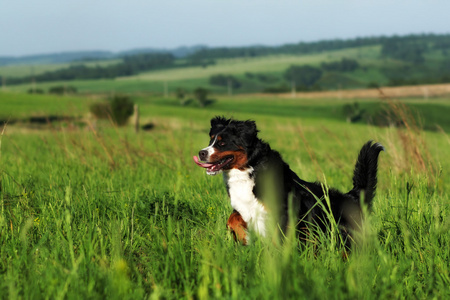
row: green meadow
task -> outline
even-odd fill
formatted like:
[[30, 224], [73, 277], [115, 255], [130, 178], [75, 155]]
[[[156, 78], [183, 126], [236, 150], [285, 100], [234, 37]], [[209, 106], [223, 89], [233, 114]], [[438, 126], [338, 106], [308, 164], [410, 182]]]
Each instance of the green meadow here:
[[[28, 95], [16, 92], [0, 92], [0, 119], [25, 119], [30, 116], [51, 114], [80, 116], [84, 122], [73, 124], [69, 121], [34, 127], [24, 121], [0, 126], [0, 299], [337, 299], [368, 299], [429, 298], [444, 299], [450, 297], [450, 203], [448, 114], [449, 98], [433, 98], [425, 105], [420, 99], [403, 99], [399, 102], [385, 103], [372, 99], [359, 99], [360, 106], [371, 112], [389, 105], [407, 126], [379, 127], [362, 122], [348, 124], [342, 114], [343, 106], [356, 100], [281, 98], [270, 96], [214, 96], [211, 104], [202, 109], [194, 101], [180, 107], [176, 98], [136, 94], [133, 99], [139, 105], [142, 125], [152, 123], [153, 129], [136, 133], [132, 124], [117, 128], [107, 121], [96, 121], [89, 114], [89, 105], [101, 100], [100, 96], [70, 96]], [[225, 224], [232, 210], [220, 175], [211, 178], [191, 160], [208, 142], [209, 119], [216, 115], [255, 120], [260, 131], [260, 137], [270, 143], [302, 178], [346, 191], [350, 190], [353, 167], [360, 147], [369, 139], [382, 143], [387, 150], [380, 154], [377, 195], [362, 232], [347, 259], [338, 241], [336, 226], [324, 233], [318, 233], [303, 245], [291, 236], [284, 237], [282, 243], [256, 238], [250, 246], [237, 245], [227, 232]], [[418, 113], [420, 122], [408, 118]]]
[[[52, 82], [43, 82], [15, 85], [9, 85], [6, 78], [6, 90], [24, 92], [31, 88], [39, 88], [47, 91], [51, 86], [66, 85], [75, 86], [80, 94], [121, 92], [125, 93], [151, 93], [159, 96], [166, 92], [173, 93], [178, 88], [182, 88], [188, 91], [192, 91], [198, 87], [205, 87], [213, 93], [227, 94], [227, 87], [210, 84], [210, 76], [222, 74], [234, 76], [242, 83], [241, 87], [233, 90], [233, 94], [254, 93], [260, 92], [268, 87], [279, 87], [288, 84], [283, 78], [283, 74], [291, 65], [310, 65], [318, 68], [323, 63], [338, 61], [344, 58], [356, 59], [362, 67], [350, 72], [343, 73], [335, 72], [329, 72], [321, 78], [318, 83], [322, 89], [331, 90], [365, 88], [371, 83], [386, 85], [389, 81], [382, 68], [394, 67], [399, 69], [409, 64], [398, 60], [380, 57], [380, 45], [335, 50], [327, 50], [322, 52], [299, 55], [273, 55], [254, 57], [228, 58], [220, 58], [215, 60], [215, 64], [204, 67], [200, 66], [178, 67], [143, 72], [136, 75], [111, 79], [60, 81]], [[70, 64], [43, 64], [34, 66], [22, 65], [0, 66], [0, 76], [11, 77], [28, 76], [56, 70], [70, 66]], [[435, 51], [431, 51], [426, 58], [430, 65], [442, 63], [443, 58]], [[87, 66], [106, 66], [110, 64], [118, 63], [118, 60], [83, 63]], [[269, 79], [262, 81], [252, 75], [262, 75]], [[419, 70], [421, 74], [428, 72], [427, 70]], [[179, 62], [185, 62], [181, 58]]]
[[[47, 72], [69, 67], [69, 66], [80, 63], [74, 62], [72, 63], [37, 63], [33, 64], [25, 63], [21, 64], [5, 65], [0, 65], [0, 76], [15, 77], [21, 77], [41, 74]], [[84, 65], [92, 67], [99, 66], [106, 66], [116, 64], [121, 61], [118, 59], [112, 59], [110, 60], [99, 61], [87, 62], [83, 62]]]

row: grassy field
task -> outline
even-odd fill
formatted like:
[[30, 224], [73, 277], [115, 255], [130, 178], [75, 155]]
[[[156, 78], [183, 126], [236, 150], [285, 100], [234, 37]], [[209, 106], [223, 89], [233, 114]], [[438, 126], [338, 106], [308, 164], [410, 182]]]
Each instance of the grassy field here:
[[17, 93], [0, 93], [0, 118], [6, 120], [9, 118], [22, 118], [32, 116], [64, 115], [76, 116], [88, 113], [89, 103], [95, 102], [95, 98], [83, 97], [64, 96], [64, 97], [52, 95], [32, 95]]
[[[344, 74], [332, 72], [320, 80], [319, 84], [325, 89], [340, 89], [344, 86], [348, 88], [363, 88], [372, 82], [377, 82], [382, 85], [387, 83], [387, 77], [378, 69], [384, 65], [403, 65], [401, 63], [387, 59], [380, 59], [380, 45], [367, 47], [351, 48], [304, 55], [273, 55], [262, 57], [247, 58], [217, 59], [216, 64], [205, 67], [185, 67], [151, 71], [132, 76], [114, 79], [94, 80], [78, 80], [63, 82], [57, 82], [37, 83], [37, 87], [46, 90], [50, 87], [60, 85], [68, 85], [75, 86], [80, 93], [141, 92], [149, 92], [160, 95], [164, 93], [165, 85], [172, 94], [178, 87], [191, 91], [200, 86], [205, 87], [215, 93], [227, 94], [227, 88], [209, 84], [209, 78], [213, 75], [223, 74], [235, 76], [242, 84], [241, 88], [235, 89], [234, 93], [251, 93], [260, 92], [268, 86], [278, 86], [286, 83], [283, 78], [284, 71], [292, 65], [310, 65], [319, 67], [322, 62], [340, 61], [343, 57], [357, 59], [364, 68]], [[0, 67], [0, 76], [31, 75], [31, 66], [14, 66]], [[7, 90], [24, 92], [31, 88], [31, 83], [11, 86], [6, 82]], [[272, 78], [273, 82], [270, 83], [247, 77], [248, 72], [256, 74], [263, 74]], [[41, 72], [45, 70], [56, 70], [55, 65], [35, 66], [35, 72]], [[106, 61], [105, 64], [109, 64], [114, 61]]]
[[[178, 106], [174, 99], [141, 97], [134, 100], [141, 106], [142, 123], [153, 122], [154, 130], [135, 134], [132, 127], [116, 128], [103, 122], [79, 128], [54, 125], [40, 131], [13, 124], [2, 128], [0, 141], [0, 299], [105, 299], [207, 299], [211, 298], [244, 299], [330, 299], [445, 298], [450, 297], [450, 226], [449, 137], [446, 133], [399, 128], [382, 128], [360, 124], [350, 124], [336, 116], [339, 107], [354, 100], [318, 99], [288, 99], [262, 97], [221, 98], [206, 108]], [[225, 224], [231, 209], [221, 177], [209, 177], [191, 159], [208, 141], [209, 119], [216, 114], [256, 120], [261, 137], [277, 149], [303, 179], [326, 181], [327, 185], [344, 190], [351, 189], [351, 174], [359, 147], [370, 138], [381, 142], [388, 150], [380, 155], [378, 192], [364, 233], [347, 260], [343, 258], [333, 230], [319, 236], [320, 244], [312, 241], [302, 246], [289, 236], [281, 246], [262, 239], [247, 247], [237, 245], [226, 232]], [[91, 98], [35, 96], [0, 92], [0, 110], [11, 116], [22, 116], [36, 114], [87, 114]], [[436, 99], [435, 106], [448, 108], [448, 101]]]
[[[232, 94], [243, 94], [267, 92], [283, 93], [291, 90], [291, 79], [285, 79], [285, 72], [292, 66], [300, 66], [309, 65], [324, 71], [319, 79], [306, 88], [297, 81], [297, 89], [336, 91], [360, 89], [377, 86], [392, 86], [448, 83], [448, 59], [443, 51], [432, 48], [426, 50], [423, 63], [418, 62], [414, 63], [382, 55], [382, 45], [377, 45], [369, 46], [353, 47], [337, 50], [327, 50], [304, 54], [276, 54], [264, 56], [227, 58], [216, 58], [212, 64], [202, 66], [198, 65], [193, 66], [189, 58], [178, 58], [172, 66], [161, 69], [156, 68], [129, 76], [110, 79], [82, 80], [83, 76], [69, 77], [62, 77], [60, 73], [57, 78], [79, 78], [71, 80], [39, 82], [42, 78], [36, 77], [35, 83], [29, 76], [55, 71], [80, 63], [54, 64], [16, 65], [0, 66], [1, 85], [3, 90], [24, 92], [36, 88], [46, 93], [52, 87], [65, 85], [75, 87], [79, 93], [85, 94], [100, 93], [150, 93], [154, 95], [174, 94], [178, 87], [190, 92], [199, 87], [206, 88], [215, 94], [229, 94], [225, 81], [212, 83], [210, 79], [215, 75], [230, 76], [239, 83], [233, 90]], [[346, 70], [336, 66], [332, 68], [322, 66], [322, 64], [339, 63], [343, 58], [352, 60], [358, 65], [356, 69]], [[119, 59], [113, 60], [97, 61], [82, 63], [89, 67], [114, 65], [120, 63]], [[28, 77], [25, 84], [12, 85], [14, 77]]]
[[[22, 77], [42, 74], [43, 73], [57, 70], [70, 67], [72, 65], [81, 64], [81, 63], [73, 62], [75, 63], [69, 63], [47, 64], [24, 64], [10, 65], [0, 66], [0, 76], [13, 77]], [[91, 67], [100, 66], [106, 66], [119, 63], [122, 60], [116, 59], [112, 59], [110, 60], [97, 61], [87, 62], [82, 62], [83, 66], [84, 65]]]

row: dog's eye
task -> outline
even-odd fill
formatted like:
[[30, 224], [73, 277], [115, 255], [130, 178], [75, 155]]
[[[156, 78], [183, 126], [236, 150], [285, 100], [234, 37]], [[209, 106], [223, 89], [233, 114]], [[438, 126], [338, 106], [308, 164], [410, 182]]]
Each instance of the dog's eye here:
[[219, 146], [224, 146], [227, 144], [223, 141], [221, 141], [220, 143], [219, 141]]

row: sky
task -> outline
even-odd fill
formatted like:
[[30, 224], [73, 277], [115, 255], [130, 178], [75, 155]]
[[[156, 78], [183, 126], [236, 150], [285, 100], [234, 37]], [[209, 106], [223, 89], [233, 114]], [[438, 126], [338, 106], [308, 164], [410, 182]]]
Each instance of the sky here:
[[371, 36], [418, 33], [450, 33], [450, 0], [251, 0], [85, 0], [0, 0], [0, 56], [15, 56], [89, 50], [102, 50], [116, 52], [139, 48], [156, 48], [171, 49], [181, 46], [206, 45], [212, 47], [221, 46], [274, 45], [338, 38], [342, 39]]

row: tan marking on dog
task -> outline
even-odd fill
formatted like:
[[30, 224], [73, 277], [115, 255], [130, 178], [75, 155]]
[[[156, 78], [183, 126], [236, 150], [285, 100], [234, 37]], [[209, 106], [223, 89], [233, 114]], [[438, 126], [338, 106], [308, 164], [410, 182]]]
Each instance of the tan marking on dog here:
[[215, 162], [219, 161], [228, 156], [232, 156], [234, 157], [233, 161], [229, 164], [227, 169], [237, 169], [242, 170], [246, 168], [247, 166], [247, 156], [244, 150], [239, 150], [235, 151], [229, 151], [219, 152], [215, 153], [210, 156], [210, 162]]
[[236, 241], [240, 242], [244, 245], [248, 244], [247, 243], [247, 224], [239, 213], [240, 212], [234, 211], [230, 216], [227, 222], [227, 227], [231, 232], [232, 233], [235, 240]]

